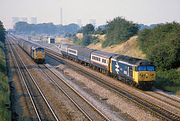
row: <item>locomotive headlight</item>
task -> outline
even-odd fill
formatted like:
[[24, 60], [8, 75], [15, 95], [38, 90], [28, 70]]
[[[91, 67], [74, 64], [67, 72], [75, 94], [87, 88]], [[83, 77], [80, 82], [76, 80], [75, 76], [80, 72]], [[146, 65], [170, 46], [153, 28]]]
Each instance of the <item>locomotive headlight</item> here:
[[148, 78], [148, 74], [146, 72], [145, 77]]
[[139, 75], [140, 77], [144, 77], [145, 75], [141, 73]]
[[154, 74], [152, 74], [149, 76], [154, 76]]

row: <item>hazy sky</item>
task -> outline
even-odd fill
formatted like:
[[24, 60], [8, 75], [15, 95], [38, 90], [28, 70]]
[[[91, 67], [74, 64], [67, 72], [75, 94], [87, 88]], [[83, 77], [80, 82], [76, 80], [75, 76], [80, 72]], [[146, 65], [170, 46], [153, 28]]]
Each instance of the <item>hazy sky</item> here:
[[12, 17], [26, 17], [30, 20], [30, 17], [37, 17], [38, 23], [47, 22], [52, 22], [56, 24], [60, 24], [60, 8], [64, 9], [63, 10], [63, 24], [77, 23], [77, 19], [81, 19], [83, 25], [87, 24], [90, 19], [96, 19], [96, 24], [98, 25], [105, 24], [107, 20], [112, 20], [114, 17], [121, 16], [129, 20], [139, 23], [147, 24], [158, 23], [170, 22], [175, 21], [180, 22], [180, 0], [0, 0], [0, 19], [4, 24], [6, 28], [12, 28]]

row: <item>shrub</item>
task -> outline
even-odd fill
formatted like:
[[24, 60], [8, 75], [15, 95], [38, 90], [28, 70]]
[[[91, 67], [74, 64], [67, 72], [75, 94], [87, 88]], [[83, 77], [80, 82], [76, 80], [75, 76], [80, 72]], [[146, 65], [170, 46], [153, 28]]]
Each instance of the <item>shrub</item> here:
[[138, 30], [138, 25], [133, 23], [134, 22], [128, 21], [126, 19], [119, 17], [118, 17], [116, 18], [112, 21], [108, 22], [107, 27], [107, 40], [103, 42], [102, 46], [104, 47], [119, 43], [119, 42], [127, 40], [132, 36], [136, 34], [137, 34]]
[[170, 69], [172, 70], [164, 71], [157, 71], [157, 79], [155, 83], [155, 86], [158, 88], [160, 88], [164, 90], [169, 91], [176, 93], [179, 93], [180, 91], [180, 72], [174, 69]]
[[140, 32], [139, 31], [138, 37], [140, 48], [146, 53], [148, 58], [153, 61], [158, 68], [162, 70], [168, 70], [172, 68], [176, 68], [180, 66], [180, 24], [173, 22], [174, 23], [170, 23], [159, 25], [153, 29], [150, 30], [146, 29]]

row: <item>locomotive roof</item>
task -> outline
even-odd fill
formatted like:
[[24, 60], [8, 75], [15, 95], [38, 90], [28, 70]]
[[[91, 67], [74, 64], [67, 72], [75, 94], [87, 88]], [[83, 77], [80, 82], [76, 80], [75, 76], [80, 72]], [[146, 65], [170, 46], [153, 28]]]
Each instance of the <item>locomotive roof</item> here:
[[25, 41], [23, 42], [29, 44], [32, 48], [36, 49], [37, 48], [44, 48], [40, 46], [29, 41]]
[[78, 45], [68, 45], [68, 48], [75, 49], [77, 50], [78, 49], [82, 47]]
[[89, 56], [91, 53], [92, 52], [96, 50], [85, 47], [81, 47], [79, 48], [78, 49], [78, 54], [80, 55]]
[[117, 61], [121, 61], [125, 62], [136, 65], [141, 65], [142, 63], [145, 64], [146, 63], [147, 64], [151, 64], [149, 61], [142, 59], [132, 57], [124, 55], [117, 55], [112, 58], [116, 59]]
[[59, 45], [64, 46], [68, 46], [73, 44], [66, 43], [62, 43]]
[[32, 46], [32, 49], [38, 49], [36, 48], [45, 49], [43, 47], [37, 46]]

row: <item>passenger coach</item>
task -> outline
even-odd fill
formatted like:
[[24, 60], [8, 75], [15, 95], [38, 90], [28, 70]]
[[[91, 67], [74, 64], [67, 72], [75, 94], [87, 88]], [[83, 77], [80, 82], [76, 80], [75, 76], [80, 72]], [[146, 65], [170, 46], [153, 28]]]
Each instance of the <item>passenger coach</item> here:
[[108, 74], [110, 70], [110, 63], [112, 56], [116, 55], [116, 54], [104, 52], [102, 51], [93, 51], [91, 54], [91, 63], [93, 66], [93, 68], [98, 70], [103, 73], [107, 73]]
[[45, 49], [28, 41], [27, 41], [20, 39], [18, 42], [19, 46], [33, 59], [36, 63], [44, 63], [45, 61]]

